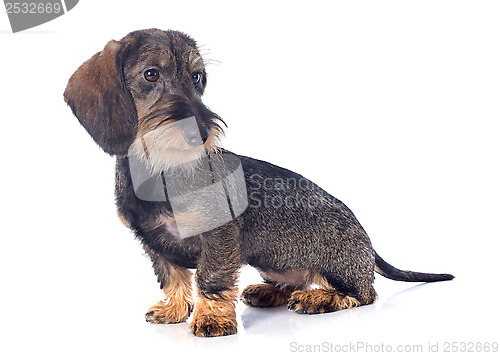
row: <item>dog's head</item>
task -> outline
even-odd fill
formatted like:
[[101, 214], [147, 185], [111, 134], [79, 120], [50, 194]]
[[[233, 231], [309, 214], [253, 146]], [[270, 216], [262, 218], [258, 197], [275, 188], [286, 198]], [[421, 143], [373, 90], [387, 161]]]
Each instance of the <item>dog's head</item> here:
[[201, 98], [207, 82], [204, 62], [193, 39], [180, 32], [151, 29], [133, 32], [119, 41], [110, 41], [101, 52], [97, 53], [81, 65], [70, 79], [64, 94], [65, 100], [81, 123], [101, 148], [108, 154], [122, 156], [132, 153], [150, 162], [154, 171], [201, 157], [206, 150], [216, 150], [219, 136], [223, 133], [220, 123], [224, 122], [201, 102]]

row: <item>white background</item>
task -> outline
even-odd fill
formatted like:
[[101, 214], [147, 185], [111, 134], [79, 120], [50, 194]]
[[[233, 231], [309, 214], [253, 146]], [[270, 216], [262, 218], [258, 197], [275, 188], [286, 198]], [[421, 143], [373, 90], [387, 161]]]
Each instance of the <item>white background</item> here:
[[[447, 342], [499, 342], [495, 321], [498, 317], [498, 250], [500, 206], [499, 130], [500, 108], [500, 4], [494, 1], [418, 1], [273, 2], [113, 1], [82, 0], [72, 11], [56, 20], [18, 34], [11, 34], [6, 14], [0, 14], [1, 185], [0, 296], [1, 354], [87, 355], [192, 354], [252, 352], [285, 354], [297, 347], [325, 343], [339, 346], [362, 342], [377, 346], [422, 345], [424, 351], [438, 342], [441, 351]], [[175, 325], [152, 325], [144, 322], [144, 313], [161, 295], [153, 271], [138, 242], [117, 220], [113, 199], [114, 160], [98, 148], [66, 106], [62, 95], [68, 79], [82, 62], [104, 47], [108, 40], [121, 38], [131, 31], [151, 27], [182, 30], [195, 38], [211, 63], [205, 103], [229, 124], [223, 146], [237, 153], [263, 159], [301, 173], [344, 201], [360, 220], [380, 255], [399, 268], [421, 271], [455, 273], [456, 280], [422, 286], [376, 278], [379, 300], [373, 305], [326, 315], [303, 316], [282, 308], [263, 310], [238, 305], [239, 334], [210, 340], [190, 336], [187, 323]], [[250, 267], [242, 269], [241, 288], [260, 279]]]

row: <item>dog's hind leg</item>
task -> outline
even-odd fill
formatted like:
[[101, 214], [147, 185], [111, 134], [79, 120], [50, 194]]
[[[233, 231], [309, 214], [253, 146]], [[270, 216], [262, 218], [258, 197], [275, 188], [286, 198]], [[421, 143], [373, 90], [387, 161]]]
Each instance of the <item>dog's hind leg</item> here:
[[248, 285], [243, 291], [241, 295], [241, 300], [245, 305], [255, 307], [275, 307], [287, 304], [288, 300], [293, 292], [298, 288], [296, 287], [287, 285], [283, 286], [278, 285], [272, 282], [265, 282], [267, 283]]
[[288, 308], [291, 310], [301, 314], [313, 314], [333, 312], [345, 309], [354, 308], [363, 305], [367, 305], [373, 303], [376, 298], [376, 293], [372, 285], [371, 281], [361, 279], [353, 285], [348, 286], [344, 283], [330, 283], [331, 279], [324, 276], [323, 283], [321, 283], [321, 288], [309, 290], [297, 291], [292, 293], [288, 301]]
[[342, 294], [334, 290], [328, 290], [319, 288], [315, 289], [302, 291], [296, 291], [293, 293], [288, 301], [288, 308], [300, 314], [315, 314], [332, 312], [356, 307], [361, 305], [361, 302], [355, 298], [347, 295]]

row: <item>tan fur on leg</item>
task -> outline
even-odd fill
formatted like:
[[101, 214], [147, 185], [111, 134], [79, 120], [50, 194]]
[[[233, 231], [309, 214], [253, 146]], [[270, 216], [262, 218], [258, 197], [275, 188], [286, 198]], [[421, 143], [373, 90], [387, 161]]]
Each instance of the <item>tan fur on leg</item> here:
[[131, 227], [122, 214], [118, 213], [118, 217], [121, 222], [126, 228], [131, 229]]
[[360, 306], [361, 304], [356, 298], [341, 294], [333, 290], [331, 292], [324, 289], [312, 289], [314, 290], [302, 291], [297, 291], [293, 292], [288, 302], [289, 309], [302, 314], [312, 314], [332, 312], [344, 309], [354, 308]]
[[186, 321], [190, 314], [193, 308], [193, 304], [191, 282], [192, 273], [187, 269], [169, 265], [169, 284], [163, 288], [165, 298], [149, 308], [146, 318], [148, 322], [164, 324], [167, 323], [178, 323]]
[[237, 287], [220, 294], [216, 299], [210, 299], [205, 297], [199, 293], [196, 302], [193, 318], [190, 327], [192, 333], [196, 336], [207, 337], [222, 336], [234, 334], [237, 332], [237, 325], [235, 308], [237, 293]]

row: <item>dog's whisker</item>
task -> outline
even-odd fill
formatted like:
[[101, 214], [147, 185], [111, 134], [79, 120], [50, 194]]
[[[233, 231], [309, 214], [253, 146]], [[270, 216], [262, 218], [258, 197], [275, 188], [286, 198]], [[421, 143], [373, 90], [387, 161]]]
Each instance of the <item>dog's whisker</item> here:
[[208, 66], [217, 66], [221, 64], [222, 62], [218, 60], [214, 59], [206, 58], [204, 58], [205, 65]]

